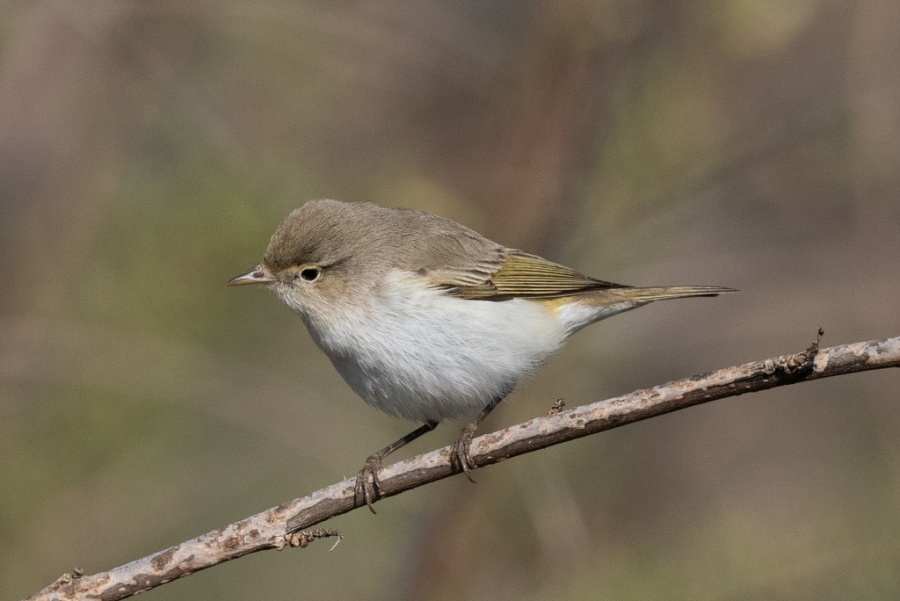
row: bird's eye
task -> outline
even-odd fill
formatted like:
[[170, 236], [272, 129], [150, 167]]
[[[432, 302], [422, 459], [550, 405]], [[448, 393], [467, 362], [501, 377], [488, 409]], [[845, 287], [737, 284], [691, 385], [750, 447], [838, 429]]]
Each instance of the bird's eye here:
[[299, 275], [303, 280], [308, 282], [312, 282], [318, 279], [321, 273], [321, 269], [317, 267], [308, 267], [301, 270]]

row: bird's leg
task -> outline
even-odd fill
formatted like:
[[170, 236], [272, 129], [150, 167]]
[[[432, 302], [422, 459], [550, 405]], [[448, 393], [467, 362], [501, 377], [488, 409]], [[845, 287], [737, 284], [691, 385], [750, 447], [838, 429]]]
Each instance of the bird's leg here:
[[456, 463], [464, 472], [470, 482], [475, 482], [470, 473], [471, 469], [475, 467], [471, 462], [469, 451], [474, 434], [477, 428], [480, 424], [488, 415], [506, 396], [502, 395], [495, 398], [482, 410], [476, 418], [462, 429], [459, 439], [453, 445], [451, 451], [451, 463]]
[[438, 422], [427, 422], [420, 427], [368, 457], [363, 467], [359, 472], [356, 479], [354, 494], [355, 506], [360, 506], [364, 501], [372, 513], [376, 513], [373, 507], [373, 502], [379, 496], [379, 482], [377, 473], [381, 466], [382, 459], [426, 433], [436, 428]]

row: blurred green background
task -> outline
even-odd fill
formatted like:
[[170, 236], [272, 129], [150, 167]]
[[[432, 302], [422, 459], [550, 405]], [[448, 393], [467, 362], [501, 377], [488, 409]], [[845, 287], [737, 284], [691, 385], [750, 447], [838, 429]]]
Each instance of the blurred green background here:
[[[805, 348], [821, 324], [828, 345], [900, 334], [900, 3], [884, 0], [606, 0], [591, 2], [107, 2], [3, 2], [0, 18], [0, 597], [14, 599], [33, 593], [76, 565], [91, 573], [125, 563], [352, 475], [370, 453], [411, 428], [364, 405], [340, 379], [291, 313], [263, 290], [227, 289], [223, 282], [257, 263], [277, 222], [309, 198], [328, 197], [426, 209], [456, 219], [507, 245], [525, 248], [601, 278], [637, 285], [708, 284], [741, 288], [741, 295], [657, 304], [586, 329], [489, 419], [485, 431], [545, 413], [557, 397], [577, 405], [712, 369]], [[523, 457], [479, 472], [477, 486], [457, 477], [333, 521], [347, 539], [330, 554], [328, 541], [309, 548], [247, 557], [154, 590], [146, 600], [231, 599], [880, 599], [900, 597], [900, 375], [896, 371], [855, 375], [721, 401]], [[449, 424], [412, 446], [412, 453], [450, 444], [461, 424]]]

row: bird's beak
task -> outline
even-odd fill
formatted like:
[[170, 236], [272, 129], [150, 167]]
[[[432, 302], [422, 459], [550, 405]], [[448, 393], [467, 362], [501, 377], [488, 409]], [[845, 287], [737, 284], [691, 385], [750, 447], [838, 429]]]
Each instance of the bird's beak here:
[[275, 278], [273, 277], [265, 270], [260, 266], [258, 266], [249, 272], [235, 277], [231, 279], [227, 282], [227, 286], [236, 286], [256, 284], [268, 284], [274, 282]]

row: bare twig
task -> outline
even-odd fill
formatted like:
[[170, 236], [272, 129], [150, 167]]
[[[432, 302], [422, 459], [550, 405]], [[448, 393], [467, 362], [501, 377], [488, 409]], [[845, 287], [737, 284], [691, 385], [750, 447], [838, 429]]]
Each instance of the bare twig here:
[[[818, 349], [818, 339], [806, 351], [745, 364], [635, 392], [603, 401], [558, 412], [476, 438], [470, 447], [473, 465], [480, 467], [563, 442], [713, 400], [805, 381], [862, 371], [900, 366], [900, 337]], [[329, 529], [305, 530], [316, 524], [354, 509], [354, 479], [343, 481], [147, 557], [102, 573], [86, 575], [80, 570], [64, 575], [28, 599], [32, 601], [100, 598], [110, 601], [124, 598], [198, 571], [257, 551], [295, 546], [304, 547], [314, 539], [341, 534]], [[380, 492], [386, 497], [450, 476], [459, 471], [450, 465], [450, 446], [386, 466], [379, 472]]]

